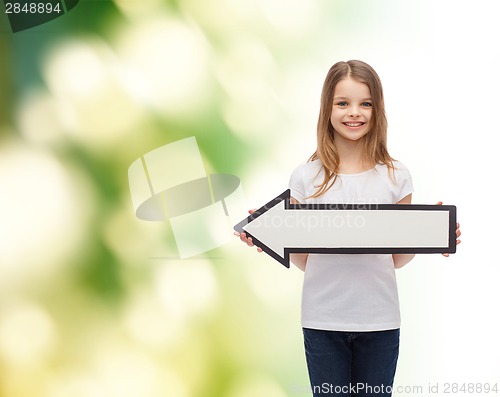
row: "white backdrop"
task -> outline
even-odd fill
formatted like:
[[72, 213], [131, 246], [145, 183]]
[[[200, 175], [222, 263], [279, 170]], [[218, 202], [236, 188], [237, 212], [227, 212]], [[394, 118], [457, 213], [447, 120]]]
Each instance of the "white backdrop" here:
[[[468, 387], [466, 394], [480, 394], [469, 388], [471, 383], [500, 383], [500, 353], [498, 304], [500, 300], [500, 273], [498, 260], [494, 259], [495, 208], [492, 189], [499, 169], [495, 152], [499, 130], [495, 103], [498, 86], [498, 23], [493, 20], [493, 1], [430, 1], [400, 2], [388, 0], [376, 1], [334, 1], [336, 6], [343, 4], [349, 15], [349, 22], [342, 25], [342, 17], [332, 20], [322, 40], [314, 44], [323, 65], [317, 65], [304, 58], [300, 65], [288, 65], [300, 71], [295, 90], [301, 96], [286, 103], [291, 109], [301, 109], [303, 123], [293, 131], [276, 135], [276, 157], [258, 165], [270, 176], [264, 180], [259, 176], [246, 185], [249, 202], [257, 204], [268, 202], [270, 192], [280, 193], [286, 188], [291, 170], [310, 155], [315, 146], [315, 126], [322, 82], [330, 65], [339, 60], [360, 59], [372, 65], [380, 75], [384, 87], [389, 125], [389, 147], [391, 155], [406, 164], [412, 173], [415, 189], [413, 203], [433, 204], [439, 201], [456, 205], [463, 236], [456, 255], [446, 258], [439, 255], [419, 255], [407, 266], [397, 271], [402, 313], [401, 352], [395, 386], [418, 387], [412, 392], [395, 390], [394, 395], [450, 395], [454, 383]], [[354, 23], [355, 13], [359, 13], [359, 24]], [[276, 180], [281, 182], [282, 190], [276, 187]]]

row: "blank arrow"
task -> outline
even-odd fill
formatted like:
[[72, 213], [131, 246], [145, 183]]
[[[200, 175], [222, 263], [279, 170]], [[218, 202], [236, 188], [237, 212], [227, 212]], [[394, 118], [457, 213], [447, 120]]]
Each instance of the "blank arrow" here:
[[246, 233], [256, 245], [283, 265], [289, 267], [289, 253], [351, 254], [432, 253], [456, 253], [455, 227], [456, 223], [456, 207], [448, 205], [367, 204], [290, 204], [290, 191], [289, 189], [236, 225], [234, 229], [240, 233]]

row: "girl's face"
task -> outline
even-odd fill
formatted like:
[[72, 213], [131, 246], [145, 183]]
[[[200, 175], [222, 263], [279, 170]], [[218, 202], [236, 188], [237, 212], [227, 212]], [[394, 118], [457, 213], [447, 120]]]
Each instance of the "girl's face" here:
[[372, 111], [372, 101], [369, 89], [367, 85], [348, 77], [339, 81], [335, 87], [333, 105], [330, 120], [335, 132], [334, 139], [346, 139], [350, 141], [357, 141], [369, 132]]

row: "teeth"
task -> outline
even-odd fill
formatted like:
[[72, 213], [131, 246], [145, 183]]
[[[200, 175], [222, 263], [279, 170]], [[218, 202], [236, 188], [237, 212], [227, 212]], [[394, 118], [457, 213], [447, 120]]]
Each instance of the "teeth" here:
[[364, 123], [359, 123], [360, 122], [356, 123], [343, 123], [348, 126], [353, 127], [361, 126]]

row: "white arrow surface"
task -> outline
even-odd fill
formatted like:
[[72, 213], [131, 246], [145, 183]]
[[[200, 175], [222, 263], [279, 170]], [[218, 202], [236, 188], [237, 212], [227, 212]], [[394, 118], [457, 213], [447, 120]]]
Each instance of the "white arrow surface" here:
[[235, 230], [246, 233], [253, 238], [255, 244], [286, 266], [288, 265], [288, 255], [292, 252], [329, 253], [433, 253], [455, 252], [455, 237], [450, 235], [454, 230], [456, 211], [455, 206], [418, 205], [289, 205], [289, 189], [236, 226]]

